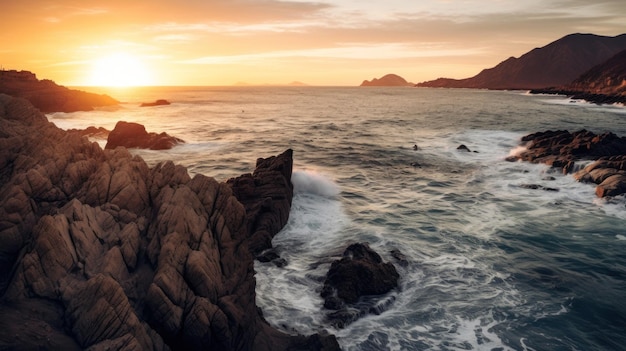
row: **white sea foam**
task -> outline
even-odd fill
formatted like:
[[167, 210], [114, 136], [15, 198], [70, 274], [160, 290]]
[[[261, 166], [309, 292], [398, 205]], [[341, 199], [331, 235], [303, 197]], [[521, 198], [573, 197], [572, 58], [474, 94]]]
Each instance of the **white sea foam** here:
[[294, 192], [299, 193], [303, 193], [323, 196], [324, 197], [333, 197], [338, 195], [340, 191], [339, 186], [326, 176], [317, 172], [310, 171], [297, 170], [293, 172], [291, 181], [294, 187]]

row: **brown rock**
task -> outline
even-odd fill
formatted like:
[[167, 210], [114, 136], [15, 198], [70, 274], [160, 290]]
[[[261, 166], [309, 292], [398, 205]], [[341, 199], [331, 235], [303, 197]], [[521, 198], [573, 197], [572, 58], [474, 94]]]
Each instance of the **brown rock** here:
[[166, 133], [148, 133], [143, 125], [131, 122], [119, 121], [113, 130], [109, 133], [105, 149], [114, 149], [120, 146], [128, 148], [137, 148], [157, 150], [161, 150], [170, 149], [180, 143], [184, 143], [184, 141], [178, 138], [171, 136]]
[[[256, 305], [253, 258], [248, 247], [251, 230], [277, 232], [287, 221], [291, 196], [291, 157], [273, 162], [259, 161], [258, 172], [250, 176], [260, 181], [249, 199], [262, 199], [249, 211], [234, 197], [232, 187], [201, 175], [190, 178], [185, 168], [166, 162], [150, 169], [141, 158], [132, 156], [126, 149], [103, 150], [85, 138], [58, 129], [27, 102], [0, 95], [0, 143], [7, 146], [0, 153], [0, 234], [0, 308], [3, 320], [33, 324], [29, 307], [45, 300], [53, 309], [39, 325], [49, 325], [55, 331], [31, 330], [29, 336], [34, 338], [51, 336], [55, 345], [77, 348], [61, 337], [64, 331], [81, 347], [95, 350], [146, 349], [162, 350], [173, 349], [266, 350], [310, 349], [339, 350], [333, 336], [302, 337], [286, 335], [271, 328], [262, 318]], [[22, 343], [11, 334], [16, 328], [0, 328], [0, 347], [11, 349], [28, 349], [42, 346], [34, 343]], [[274, 203], [284, 205], [278, 210], [271, 209]]]

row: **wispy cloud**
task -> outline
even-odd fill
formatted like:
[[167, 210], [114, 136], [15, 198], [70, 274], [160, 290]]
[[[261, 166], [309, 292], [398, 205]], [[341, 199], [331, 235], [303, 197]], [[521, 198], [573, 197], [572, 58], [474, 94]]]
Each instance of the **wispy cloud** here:
[[378, 60], [448, 56], [463, 56], [474, 55], [480, 52], [480, 49], [461, 49], [459, 50], [451, 49], [428, 47], [417, 48], [405, 43], [387, 43], [383, 44], [368, 45], [360, 44], [348, 44], [339, 47], [298, 50], [288, 50], [224, 56], [209, 56], [193, 59], [181, 61], [181, 63], [190, 64], [228, 64], [258, 62], [258, 61], [271, 59], [271, 60], [296, 57], [303, 58], [353, 59], [354, 60]]

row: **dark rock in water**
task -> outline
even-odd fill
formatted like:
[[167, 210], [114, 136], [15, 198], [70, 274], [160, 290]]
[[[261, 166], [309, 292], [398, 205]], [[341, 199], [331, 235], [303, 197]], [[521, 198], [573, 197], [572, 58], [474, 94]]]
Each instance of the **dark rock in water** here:
[[170, 149], [180, 143], [184, 143], [184, 141], [178, 138], [171, 136], [164, 132], [158, 134], [153, 132], [148, 133], [143, 125], [131, 122], [118, 121], [113, 131], [110, 131], [105, 149], [114, 149], [120, 146], [128, 148], [136, 148], [156, 150], [163, 150]]
[[390, 252], [393, 258], [397, 261], [399, 265], [403, 267], [407, 267], [408, 265], [408, 261], [406, 257], [400, 250], [396, 249], [395, 249]]
[[321, 294], [325, 301], [324, 306], [329, 309], [340, 310], [327, 315], [332, 324], [341, 327], [368, 313], [375, 301], [362, 301], [366, 297], [370, 297], [374, 295], [383, 295], [398, 287], [399, 276], [393, 264], [383, 262], [381, 257], [365, 243], [351, 244], [345, 251], [341, 259], [333, 262], [327, 274]]
[[[266, 323], [256, 305], [253, 258], [248, 247], [249, 230], [257, 230], [259, 223], [249, 224], [244, 206], [234, 197], [230, 186], [203, 175], [189, 176], [184, 167], [166, 161], [150, 169], [140, 157], [133, 157], [126, 149], [104, 150], [80, 135], [66, 132], [49, 123], [44, 115], [27, 101], [0, 94], [0, 252], [0, 349], [135, 349], [158, 350], [180, 349], [201, 350], [340, 350], [336, 339], [330, 335], [292, 336], [279, 332]], [[287, 220], [274, 224], [280, 228]]]
[[471, 152], [471, 151], [466, 145], [462, 144], [457, 147], [457, 150], [462, 151]]
[[140, 107], [149, 107], [166, 105], [170, 105], [171, 103], [168, 101], [164, 99], [159, 99], [155, 101], [147, 103], [142, 103], [141, 102]]
[[527, 189], [537, 190], [541, 190], [557, 192], [560, 190], [556, 188], [546, 187], [536, 184], [520, 184], [519, 187]]
[[255, 257], [259, 262], [267, 263], [270, 262], [274, 264], [276, 266], [280, 268], [285, 267], [288, 263], [285, 259], [280, 257], [278, 253], [272, 248], [270, 249], [264, 250], [263, 252]]
[[366, 295], [378, 295], [385, 294], [398, 286], [399, 275], [392, 263], [384, 263], [379, 255], [369, 247], [368, 243], [358, 243], [351, 245], [345, 250], [341, 259], [332, 263], [326, 279], [322, 293], [322, 297], [332, 296], [335, 292], [339, 298], [348, 303], [354, 303], [358, 301], [359, 297]]
[[[522, 138], [522, 144], [527, 149], [517, 155], [507, 158], [508, 161], [521, 160], [536, 163], [544, 163], [560, 170], [565, 174], [576, 171], [574, 177], [580, 181], [597, 183], [596, 193], [599, 197], [620, 195], [626, 192], [626, 139], [609, 132], [601, 134], [596, 134], [586, 130], [577, 131], [573, 133], [564, 130], [562, 131], [549, 131], [530, 134]], [[582, 160], [594, 160], [598, 160], [579, 171], [576, 162]]]

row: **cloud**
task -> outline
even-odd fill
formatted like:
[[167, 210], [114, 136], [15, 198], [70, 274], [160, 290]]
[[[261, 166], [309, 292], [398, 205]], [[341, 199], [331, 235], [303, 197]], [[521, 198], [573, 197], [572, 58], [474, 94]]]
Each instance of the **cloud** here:
[[382, 60], [427, 57], [450, 56], [462, 56], [473, 55], [481, 51], [478, 49], [463, 49], [457, 50], [453, 49], [426, 47], [413, 47], [405, 43], [395, 43], [373, 44], [367, 45], [356, 43], [354, 44], [347, 44], [336, 47], [299, 50], [272, 51], [268, 52], [235, 55], [215, 56], [209, 56], [193, 59], [181, 61], [181, 63], [188, 64], [223, 64], [252, 63], [265, 60], [270, 60], [290, 58], [314, 58], [337, 59], [368, 60]]

